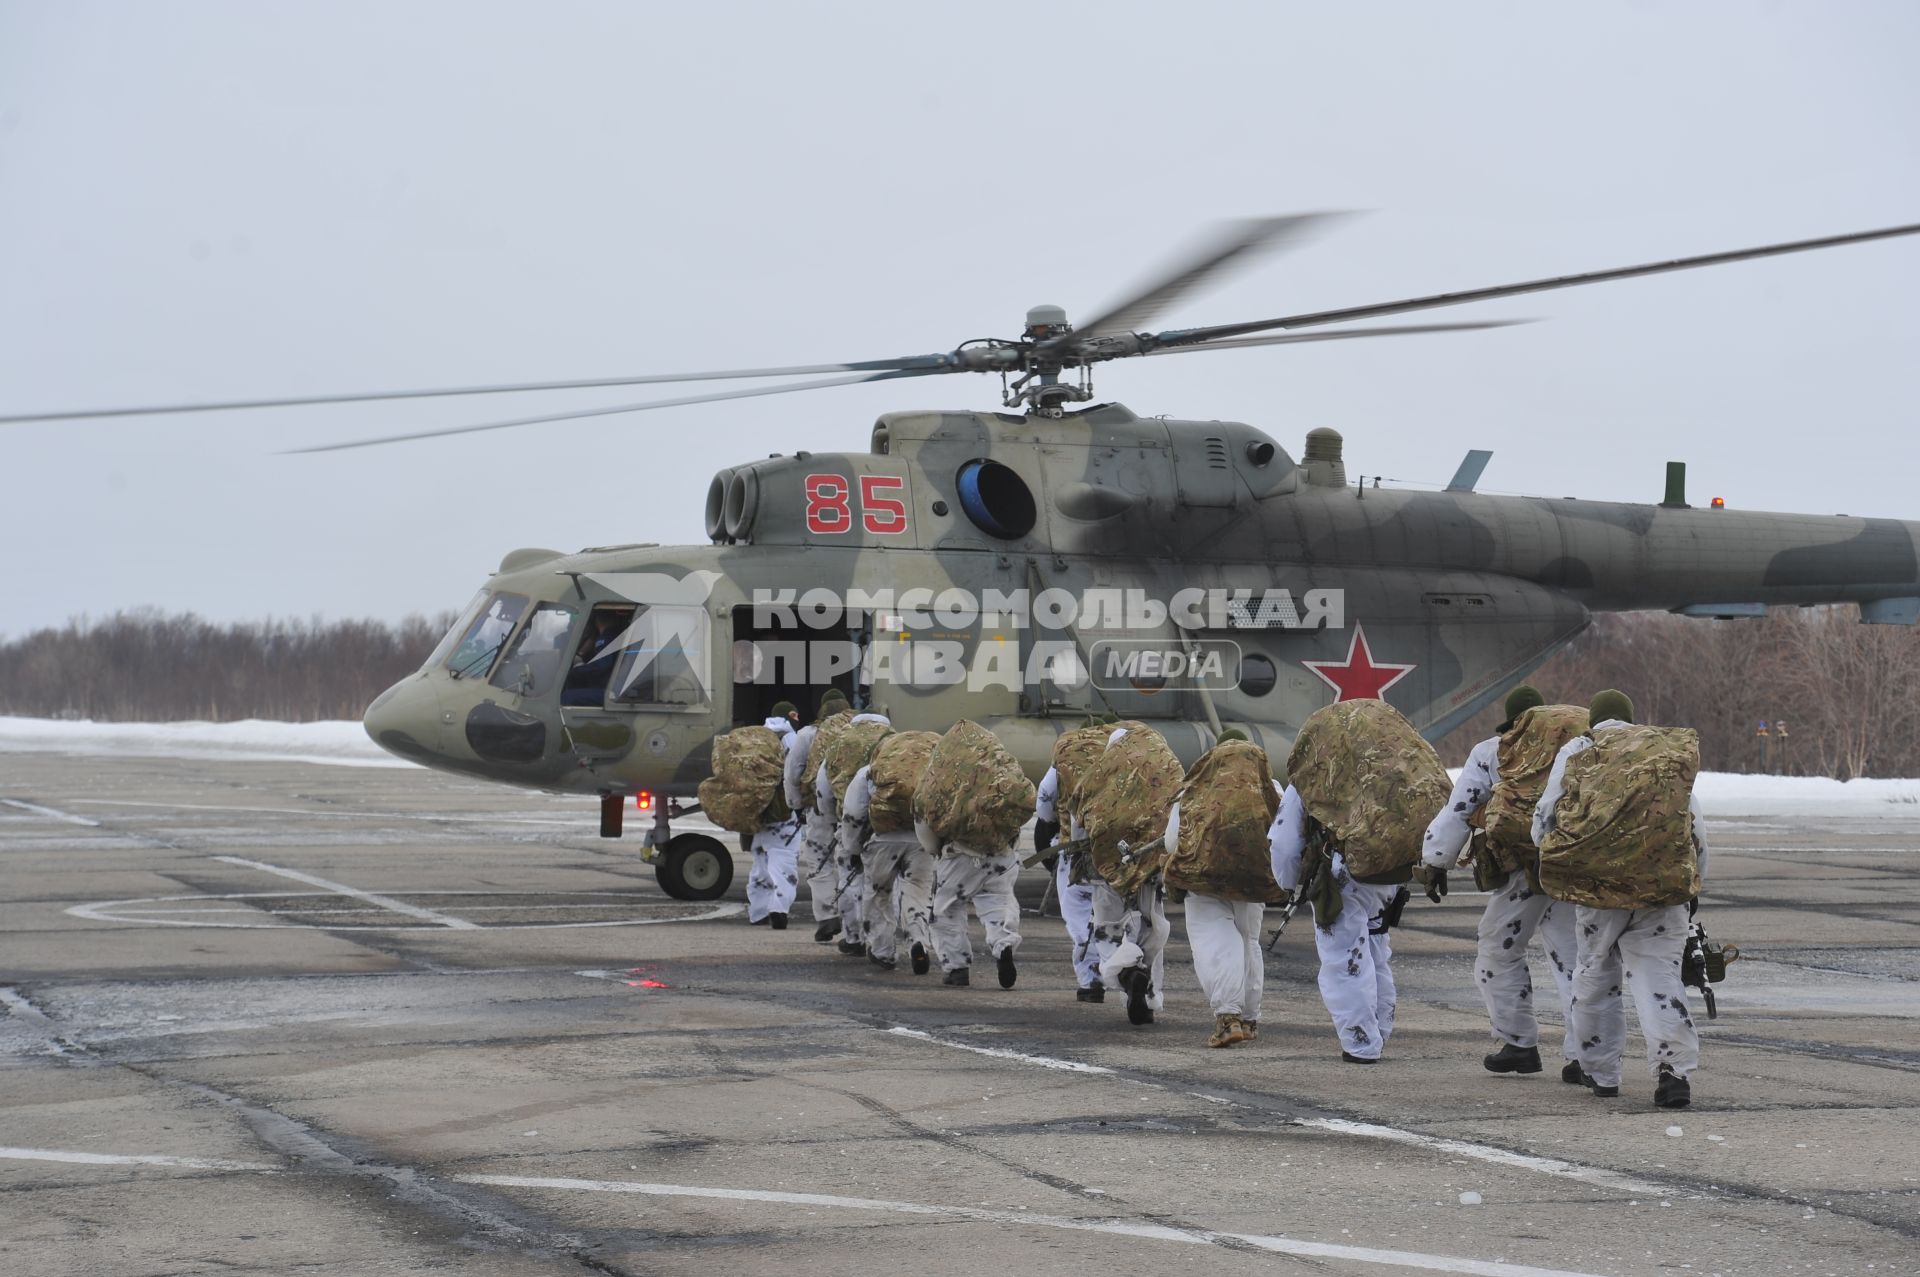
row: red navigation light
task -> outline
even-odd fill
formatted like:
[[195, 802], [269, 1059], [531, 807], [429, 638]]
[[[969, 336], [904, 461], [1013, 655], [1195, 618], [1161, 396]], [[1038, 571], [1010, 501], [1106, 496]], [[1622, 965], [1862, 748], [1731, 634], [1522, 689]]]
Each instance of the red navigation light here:
[[654, 811], [655, 797], [651, 791], [642, 790], [635, 794], [636, 809], [644, 813]]
[[1723, 497], [1715, 497], [1711, 499], [1711, 508], [1717, 510], [1725, 508], [1725, 502]]

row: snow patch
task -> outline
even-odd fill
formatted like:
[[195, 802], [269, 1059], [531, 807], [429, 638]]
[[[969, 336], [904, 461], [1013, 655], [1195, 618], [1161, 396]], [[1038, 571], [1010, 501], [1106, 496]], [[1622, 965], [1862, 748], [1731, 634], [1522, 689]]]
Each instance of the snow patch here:
[[413, 767], [418, 765], [389, 755], [372, 742], [358, 721], [295, 723], [255, 720], [228, 722], [115, 723], [0, 716], [0, 752], [54, 753], [119, 756], [143, 756], [201, 760], [286, 761], [342, 766], [381, 767]]

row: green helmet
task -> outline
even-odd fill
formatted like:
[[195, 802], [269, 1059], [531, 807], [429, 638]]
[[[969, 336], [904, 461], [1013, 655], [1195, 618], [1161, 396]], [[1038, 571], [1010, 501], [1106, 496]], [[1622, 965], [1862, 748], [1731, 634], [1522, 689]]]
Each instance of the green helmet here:
[[1220, 732], [1215, 743], [1220, 744], [1230, 741], [1247, 742], [1249, 739], [1245, 732], [1235, 727], [1227, 727]]
[[1625, 693], [1615, 689], [1605, 689], [1594, 696], [1589, 706], [1590, 726], [1609, 720], [1617, 720], [1628, 723], [1635, 722], [1633, 702]]
[[847, 698], [838, 688], [830, 688], [821, 698], [816, 715], [816, 720], [825, 718], [833, 714], [851, 708]]

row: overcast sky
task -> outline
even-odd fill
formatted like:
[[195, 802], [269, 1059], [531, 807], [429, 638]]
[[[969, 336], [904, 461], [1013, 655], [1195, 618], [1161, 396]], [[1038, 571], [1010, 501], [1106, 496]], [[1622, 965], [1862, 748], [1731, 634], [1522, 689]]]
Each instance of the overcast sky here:
[[[1028, 305], [1052, 301], [1086, 317], [1218, 218], [1336, 207], [1370, 213], [1163, 316], [1164, 326], [1224, 322], [1920, 220], [1920, 4], [1060, 3], [866, 4], [0, 2], [0, 412], [826, 361], [921, 353], [1016, 330]], [[276, 456], [287, 447], [646, 396], [633, 390], [0, 427], [0, 634], [146, 604], [229, 618], [279, 614], [387, 617], [458, 606], [512, 547], [701, 541], [706, 480], [725, 463], [783, 450], [862, 450], [875, 415], [893, 409], [995, 407], [997, 381], [954, 378], [722, 404], [321, 456]], [[1249, 420], [1297, 453], [1308, 428], [1345, 432], [1350, 471], [1444, 483], [1467, 446], [1495, 449], [1485, 489], [1658, 501], [1665, 459], [1691, 462], [1691, 494], [1749, 508], [1920, 518], [1920, 239], [1529, 297], [1429, 318], [1547, 317], [1527, 328], [1120, 363], [1099, 370], [1099, 394], [1146, 414]]]

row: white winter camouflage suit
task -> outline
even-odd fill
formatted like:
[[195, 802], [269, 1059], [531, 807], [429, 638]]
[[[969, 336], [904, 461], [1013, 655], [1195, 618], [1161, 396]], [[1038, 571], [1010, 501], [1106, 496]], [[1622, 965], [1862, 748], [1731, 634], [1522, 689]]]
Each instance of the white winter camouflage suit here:
[[[1573, 908], [1533, 890], [1525, 869], [1516, 869], [1492, 891], [1478, 928], [1477, 980], [1495, 1038], [1519, 1048], [1538, 1048], [1539, 1029], [1534, 1007], [1534, 985], [1527, 961], [1528, 946], [1537, 931], [1542, 937], [1563, 1014], [1563, 1057], [1575, 1060], [1570, 1004], [1575, 953]], [[1501, 737], [1496, 735], [1477, 744], [1469, 754], [1447, 804], [1426, 829], [1422, 862], [1431, 869], [1454, 869], [1473, 832], [1467, 820], [1486, 805], [1499, 781], [1498, 753]]]
[[[801, 821], [797, 815], [765, 826], [753, 836], [750, 847], [751, 865], [747, 883], [748, 921], [757, 922], [771, 913], [789, 914], [797, 892], [798, 875], [796, 864]], [[764, 726], [780, 735], [783, 746], [790, 756], [795, 736], [791, 722], [782, 715], [766, 718]]]
[[[1171, 930], [1165, 912], [1165, 887], [1161, 874], [1155, 873], [1130, 896], [1124, 896], [1095, 874], [1092, 883], [1092, 928], [1103, 983], [1118, 988], [1120, 972], [1136, 967], [1147, 968], [1150, 986], [1145, 1002], [1150, 1010], [1159, 1011], [1164, 1005], [1164, 951]], [[1075, 839], [1084, 839], [1087, 833], [1076, 817], [1069, 835]], [[1116, 728], [1108, 738], [1109, 749], [1127, 734], [1127, 728]]]
[[[1342, 855], [1335, 851], [1328, 867], [1340, 892], [1343, 908], [1330, 929], [1315, 924], [1314, 935], [1320, 961], [1319, 986], [1344, 1052], [1359, 1059], [1379, 1059], [1393, 1030], [1397, 994], [1391, 967], [1391, 945], [1383, 917], [1400, 887], [1357, 882], [1348, 872]], [[1306, 847], [1307, 813], [1298, 792], [1289, 784], [1269, 833], [1272, 872], [1280, 888], [1298, 891]]]
[[[1093, 908], [1094, 888], [1091, 883], [1072, 883], [1071, 878], [1078, 855], [1063, 853], [1057, 859], [1055, 885], [1063, 920], [1071, 945], [1072, 962], [1079, 987], [1087, 988], [1100, 981], [1099, 955], [1093, 939]], [[1059, 822], [1059, 778], [1057, 769], [1050, 768], [1037, 789], [1036, 818], [1041, 821]]]
[[[1184, 906], [1187, 934], [1197, 977], [1215, 1015], [1232, 1014], [1256, 1022], [1260, 1019], [1266, 957], [1260, 942], [1265, 902], [1229, 900], [1189, 890]], [[1179, 843], [1181, 818], [1179, 801], [1171, 809], [1165, 837], [1168, 856], [1176, 854]]]
[[917, 943], [932, 951], [932, 894], [935, 864], [913, 831], [876, 832], [871, 829], [870, 814], [872, 791], [870, 768], [863, 766], [849, 783], [841, 814], [843, 835], [852, 838], [863, 866], [862, 923], [870, 955], [885, 961], [896, 961], [899, 938], [904, 934], [911, 943]]
[[924, 821], [915, 821], [915, 832], [926, 853], [936, 859], [931, 906], [931, 926], [937, 958], [944, 973], [970, 967], [972, 954], [966, 913], [970, 904], [983, 926], [988, 952], [997, 959], [1002, 950], [1017, 950], [1020, 943], [1019, 924], [1020, 913], [1013, 887], [1019, 871], [1019, 857], [1011, 846], [995, 851], [978, 850], [956, 842], [943, 846]]
[[[1699, 1036], [1688, 1009], [1682, 967], [1689, 922], [1686, 904], [1638, 910], [1575, 907], [1577, 959], [1572, 981], [1570, 1029], [1581, 1068], [1600, 1086], [1619, 1086], [1626, 1038], [1622, 977], [1630, 984], [1652, 1074], [1664, 1067], [1685, 1079], [1699, 1066]], [[1567, 760], [1593, 746], [1592, 736], [1627, 724], [1619, 720], [1605, 720], [1567, 743], [1558, 754], [1533, 817], [1533, 837], [1538, 845], [1555, 826], [1557, 807], [1564, 794]], [[1704, 884], [1708, 864], [1697, 799], [1690, 801], [1700, 880]]]
[[787, 802], [795, 812], [804, 814], [797, 854], [798, 874], [807, 878], [813, 916], [819, 922], [840, 916], [836, 901], [838, 872], [832, 854], [835, 827], [832, 817], [816, 809], [808, 809], [807, 796], [813, 780], [804, 776], [806, 760], [817, 732], [817, 725], [809, 724], [790, 738], [792, 744], [786, 755], [783, 773], [783, 788]]
[[[850, 825], [842, 819], [838, 804], [833, 794], [826, 763], [823, 759], [815, 775], [815, 811], [824, 814], [830, 833], [831, 898], [843, 924], [842, 943], [863, 943], [865, 887], [859, 849], [865, 835], [865, 816]], [[877, 713], [860, 713], [851, 718], [848, 726], [873, 722], [888, 724], [887, 716]]]

